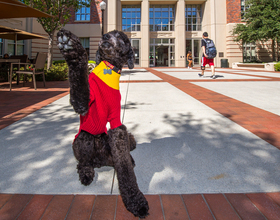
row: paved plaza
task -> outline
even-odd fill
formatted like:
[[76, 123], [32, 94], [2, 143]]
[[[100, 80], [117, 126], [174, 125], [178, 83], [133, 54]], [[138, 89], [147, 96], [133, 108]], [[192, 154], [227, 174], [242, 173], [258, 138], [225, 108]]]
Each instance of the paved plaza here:
[[[131, 152], [136, 164], [135, 171], [139, 187], [147, 197], [150, 207], [150, 215], [148, 219], [280, 219], [280, 73], [226, 68], [216, 68], [216, 79], [210, 79], [211, 72], [208, 67], [204, 77], [199, 77], [200, 69], [174, 68], [139, 68], [132, 70], [122, 70], [120, 89], [122, 96], [122, 121], [136, 138], [137, 148]], [[41, 87], [39, 81], [37, 90], [19, 85], [13, 85], [13, 89], [10, 93], [7, 84], [0, 84], [0, 159], [1, 163], [0, 176], [0, 219], [137, 219], [125, 210], [119, 196], [117, 179], [113, 167], [104, 167], [97, 169], [93, 183], [87, 187], [80, 184], [76, 170], [76, 163], [71, 146], [73, 139], [79, 128], [79, 117], [73, 110], [69, 103], [69, 95], [68, 82], [47, 82], [47, 88]], [[15, 207], [16, 211], [10, 212], [11, 207]], [[36, 206], [36, 201], [40, 201], [40, 207]], [[63, 204], [58, 209], [57, 204]], [[104, 206], [110, 203], [110, 208]]]

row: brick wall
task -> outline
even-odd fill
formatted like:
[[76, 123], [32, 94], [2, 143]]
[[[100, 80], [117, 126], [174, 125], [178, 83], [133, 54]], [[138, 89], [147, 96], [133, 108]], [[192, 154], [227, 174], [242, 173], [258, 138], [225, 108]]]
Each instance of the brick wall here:
[[227, 23], [240, 23], [241, 21], [241, 0], [226, 0], [227, 12]]
[[89, 24], [87, 23], [94, 24], [99, 24], [101, 23], [101, 19], [102, 13], [101, 14], [100, 4], [97, 4], [96, 1], [93, 0], [91, 3], [90, 12], [90, 21], [82, 22], [84, 21], [75, 21], [75, 11], [73, 10], [71, 10], [72, 17], [70, 19], [68, 23], [69, 24], [77, 24], [75, 23], [84, 24]]

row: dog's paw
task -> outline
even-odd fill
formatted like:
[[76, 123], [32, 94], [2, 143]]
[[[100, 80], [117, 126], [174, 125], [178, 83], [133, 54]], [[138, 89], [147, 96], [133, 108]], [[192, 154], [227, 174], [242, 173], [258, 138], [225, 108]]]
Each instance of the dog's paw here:
[[131, 201], [129, 202], [131, 203], [127, 204], [127, 210], [131, 212], [135, 217], [144, 218], [149, 215], [148, 210], [149, 212], [149, 208], [148, 203], [143, 194], [139, 195]]
[[91, 166], [85, 166], [81, 167], [78, 165], [77, 167], [80, 181], [83, 185], [87, 186], [91, 184], [93, 180], [95, 173], [94, 168]]
[[73, 49], [73, 44], [74, 44], [73, 40], [70, 39], [71, 34], [72, 33], [66, 30], [62, 29], [57, 33], [57, 37], [58, 45], [57, 45], [61, 52], [64, 53], [65, 51], [69, 51], [69, 50]]
[[77, 58], [81, 57], [81, 54], [85, 52], [84, 48], [82, 46], [78, 37], [73, 34], [69, 31], [64, 29], [61, 29], [57, 34], [57, 40], [58, 44], [57, 45], [60, 50], [61, 53], [66, 60], [66, 61], [70, 61], [74, 62], [74, 61], [78, 62], [80, 60]]

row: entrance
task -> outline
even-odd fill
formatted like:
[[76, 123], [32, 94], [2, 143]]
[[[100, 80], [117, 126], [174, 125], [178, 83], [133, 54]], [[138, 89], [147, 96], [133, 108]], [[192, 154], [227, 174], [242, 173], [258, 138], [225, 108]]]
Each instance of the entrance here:
[[155, 46], [155, 66], [159, 66], [157, 67], [164, 66], [168, 66], [168, 46]]
[[130, 42], [131, 40], [131, 44], [134, 51], [135, 59], [135, 66], [139, 66], [140, 64], [141, 57], [140, 56], [140, 39], [131, 39]]
[[166, 66], [167, 67], [171, 66], [175, 66], [175, 50], [174, 39], [163, 39], [154, 38], [150, 39], [150, 56], [149, 54], [150, 66], [153, 67], [162, 67]]
[[[201, 50], [201, 40], [199, 39], [187, 39], [186, 42], [186, 58], [187, 56], [188, 51], [190, 51], [192, 52], [193, 60], [193, 65], [196, 66], [200, 66], [201, 60], [200, 61], [201, 54], [200, 56]], [[186, 66], [188, 66], [188, 62], [186, 59]]]

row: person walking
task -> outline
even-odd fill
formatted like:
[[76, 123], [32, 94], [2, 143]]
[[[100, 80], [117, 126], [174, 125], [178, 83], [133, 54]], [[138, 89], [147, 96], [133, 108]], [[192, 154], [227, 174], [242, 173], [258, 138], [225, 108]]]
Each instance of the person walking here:
[[188, 65], [188, 69], [192, 69], [192, 61], [193, 63], [192, 58], [192, 52], [190, 51], [188, 51], [187, 57]]
[[213, 42], [212, 40], [208, 38], [208, 33], [206, 32], [204, 32], [202, 37], [204, 38], [201, 41], [202, 53], [203, 51], [201, 62], [201, 68], [202, 72], [198, 74], [200, 77], [204, 76], [205, 67], [207, 64], [211, 67], [211, 71], [212, 73], [211, 78], [214, 79], [216, 78], [215, 73], [214, 60], [213, 58], [209, 58], [207, 54], [206, 55], [207, 47], [207, 43], [209, 43]]

